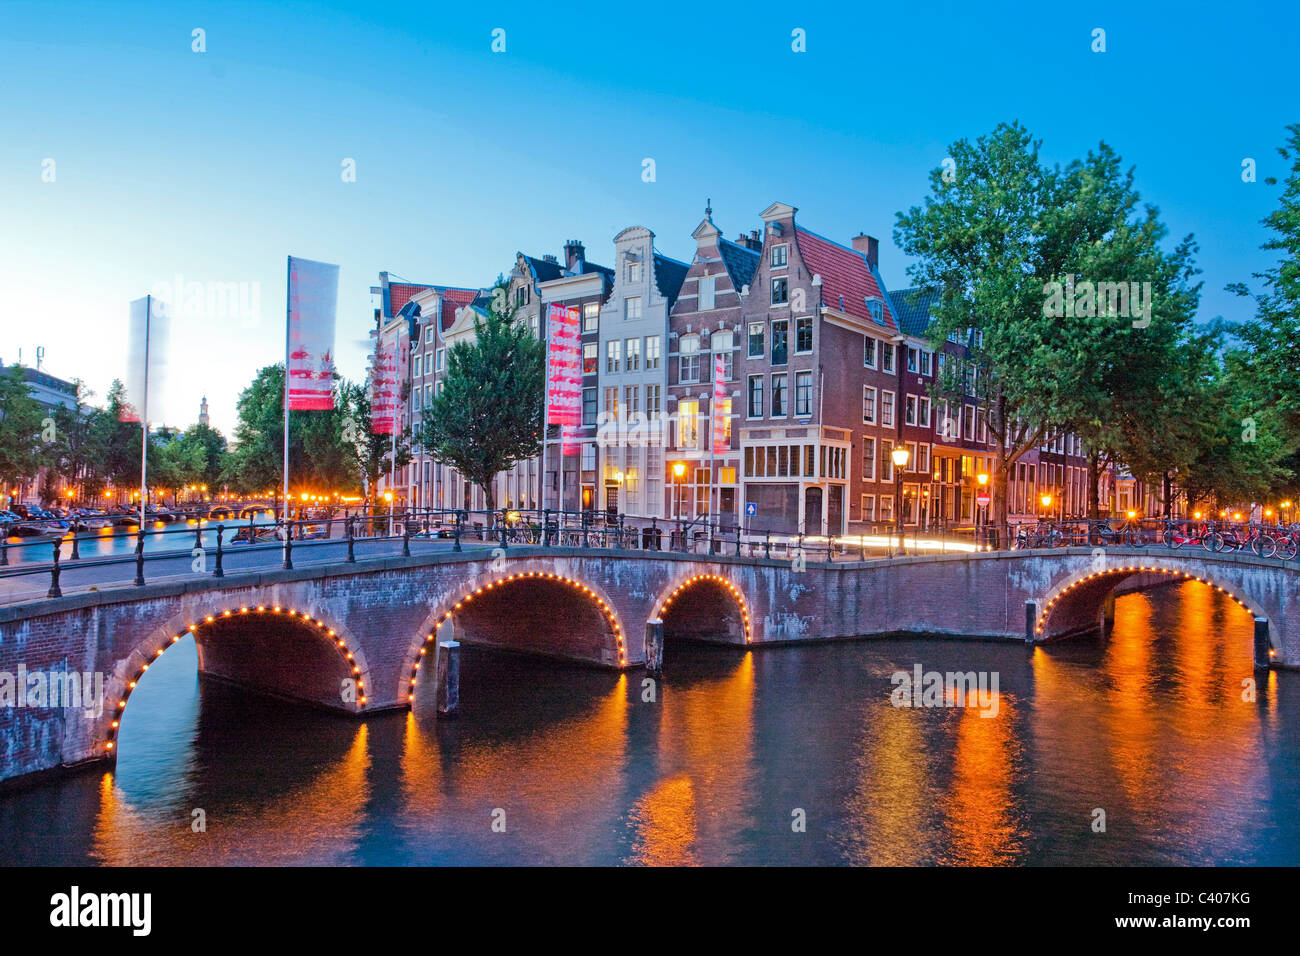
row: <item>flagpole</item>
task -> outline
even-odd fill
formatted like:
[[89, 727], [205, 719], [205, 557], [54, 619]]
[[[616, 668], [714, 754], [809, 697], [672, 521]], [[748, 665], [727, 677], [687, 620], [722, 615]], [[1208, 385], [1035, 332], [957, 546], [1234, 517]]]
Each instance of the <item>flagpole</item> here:
[[[398, 426], [396, 402], [394, 400], [390, 417], [390, 431], [392, 443], [390, 461], [390, 489], [393, 494], [393, 500], [390, 504], [389, 537], [393, 537], [393, 513], [396, 503], [395, 472], [396, 442], [396, 431]], [[397, 343], [396, 336], [393, 344], [394, 356], [394, 388], [396, 388], [397, 374]]]
[[539, 308], [542, 318], [539, 325], [543, 331], [545, 364], [543, 420], [543, 443], [539, 473], [539, 506], [544, 512], [546, 503], [545, 470], [549, 440], [549, 422], [550, 368], [551, 329], [548, 304], [544, 301], [540, 301]]
[[142, 468], [140, 502], [140, 520], [139, 527], [142, 532], [145, 527], [145, 505], [147, 490], [147, 451], [148, 429], [148, 380], [152, 295], [146, 295], [146, 306], [143, 393], [143, 406], [141, 412], [142, 436], [142, 453], [141, 460]]
[[283, 519], [285, 527], [285, 537], [283, 549], [287, 560], [288, 555], [289, 515], [289, 434], [290, 342], [291, 297], [292, 291], [292, 256], [288, 256], [286, 268], [286, 320], [284, 382], [283, 459]]

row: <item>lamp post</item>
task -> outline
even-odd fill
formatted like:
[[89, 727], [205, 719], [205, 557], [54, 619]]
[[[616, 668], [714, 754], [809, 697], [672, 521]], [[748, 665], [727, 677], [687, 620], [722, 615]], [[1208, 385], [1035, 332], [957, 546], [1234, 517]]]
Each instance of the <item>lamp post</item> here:
[[1040, 500], [1043, 508], [1042, 519], [1045, 521], [1049, 518], [1050, 514], [1049, 510], [1051, 506], [1053, 498], [1052, 494], [1050, 492], [1046, 492], [1041, 495]]
[[[987, 536], [987, 506], [980, 506], [978, 514], [980, 527], [977, 530], [977, 543], [987, 543], [983, 541]], [[976, 477], [978, 486], [981, 492], [988, 486], [989, 476], [986, 472], [979, 472]]]
[[384, 499], [388, 508], [389, 514], [389, 519], [388, 536], [393, 537], [393, 507], [392, 509], [393, 493], [387, 490], [384, 494]]
[[895, 473], [895, 500], [894, 504], [895, 518], [895, 530], [899, 540], [900, 553], [903, 553], [902, 495], [902, 473], [908, 462], [910, 454], [906, 446], [900, 445], [892, 449], [891, 456]]
[[676, 499], [676, 516], [679, 526], [679, 534], [682, 540], [682, 548], [685, 550], [684, 528], [682, 526], [682, 486], [686, 470], [686, 463], [679, 461], [673, 464], [672, 469], [674, 475], [677, 488]]

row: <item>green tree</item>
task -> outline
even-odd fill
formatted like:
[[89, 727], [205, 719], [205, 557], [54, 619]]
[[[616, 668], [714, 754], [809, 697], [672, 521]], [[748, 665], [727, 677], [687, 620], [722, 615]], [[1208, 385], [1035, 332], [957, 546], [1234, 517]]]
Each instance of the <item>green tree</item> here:
[[[538, 454], [541, 446], [545, 347], [516, 316], [517, 308], [509, 303], [504, 282], [499, 278], [492, 291], [491, 307], [486, 314], [476, 315], [474, 340], [457, 342], [449, 351], [447, 371], [440, 389], [425, 412], [417, 440], [434, 460], [452, 466], [467, 479], [483, 489], [489, 510], [496, 509], [492, 481], [498, 473]], [[469, 495], [467, 487], [465, 504], [468, 509]]]
[[167, 441], [160, 441], [152, 448], [149, 462], [151, 485], [168, 489], [172, 492], [173, 505], [178, 505], [180, 492], [189, 485], [202, 482], [207, 464], [206, 449], [202, 443], [188, 439], [184, 434]]
[[392, 434], [378, 434], [373, 431], [373, 415], [368, 389], [363, 385], [345, 382], [340, 391], [349, 415], [345, 420], [345, 439], [352, 439], [363, 490], [368, 498], [372, 498], [380, 478], [407, 467], [411, 459], [411, 430], [409, 426], [396, 436], [396, 454], [394, 458], [394, 440]]
[[140, 423], [122, 420], [125, 390], [121, 381], [115, 379], [110, 387], [104, 408], [92, 412], [89, 427], [90, 442], [99, 458], [100, 472], [113, 489], [113, 497], [120, 502], [128, 502], [132, 491], [140, 487], [140, 472], [142, 429]]
[[3, 485], [3, 498], [20, 482], [33, 479], [47, 458], [44, 439], [48, 436], [47, 414], [43, 406], [32, 397], [21, 364], [6, 367], [0, 375], [0, 481]]
[[[227, 457], [222, 480], [239, 493], [252, 494], [280, 488], [282, 484], [284, 428], [283, 419], [284, 366], [280, 363], [260, 369], [252, 383], [241, 393], [237, 405], [238, 421], [234, 432], [235, 448]], [[359, 478], [355, 450], [344, 439], [344, 413], [340, 408], [337, 382], [334, 408], [327, 411], [292, 412], [290, 416], [290, 487], [325, 493], [351, 491], [357, 488]]]

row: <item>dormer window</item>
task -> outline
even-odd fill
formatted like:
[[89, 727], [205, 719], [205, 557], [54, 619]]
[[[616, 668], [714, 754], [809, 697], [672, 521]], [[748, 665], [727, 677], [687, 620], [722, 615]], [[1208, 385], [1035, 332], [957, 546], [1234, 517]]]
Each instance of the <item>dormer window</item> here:
[[884, 324], [883, 315], [883, 302], [877, 298], [867, 298], [866, 301], [867, 310], [873, 321], [882, 325]]
[[770, 262], [772, 268], [782, 268], [787, 266], [788, 262], [788, 244], [781, 244], [771, 247]]

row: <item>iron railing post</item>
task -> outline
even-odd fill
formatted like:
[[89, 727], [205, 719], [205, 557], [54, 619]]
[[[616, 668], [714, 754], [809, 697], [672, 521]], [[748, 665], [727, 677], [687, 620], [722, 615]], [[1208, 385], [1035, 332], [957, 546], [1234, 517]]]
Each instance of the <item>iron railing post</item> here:
[[79, 550], [79, 538], [75, 529], [73, 526], [72, 533], [72, 550], [70, 556], [71, 560], [79, 560], [81, 556]]
[[293, 539], [292, 531], [293, 527], [292, 521], [286, 520], [284, 525], [285, 531], [285, 543], [283, 568], [289, 570], [293, 569], [292, 557]]
[[62, 597], [62, 592], [60, 586], [60, 575], [61, 539], [55, 539], [53, 542], [53, 565], [51, 571], [51, 585], [47, 593], [47, 597], [52, 598]]
[[505, 509], [502, 509], [500, 530], [501, 546], [504, 549], [508, 549], [507, 518], [509, 512]]
[[462, 552], [461, 539], [461, 525], [462, 521], [461, 512], [457, 511], [455, 516], [454, 535], [454, 552]]
[[142, 523], [138, 528], [137, 534], [136, 557], [136, 573], [134, 581], [134, 586], [142, 586], [145, 584], [144, 573], [144, 539], [145, 531]]
[[410, 544], [410, 529], [409, 524], [404, 515], [403, 520], [403, 557], [411, 557]]
[[345, 528], [347, 543], [347, 563], [356, 563], [354, 549], [354, 535], [353, 518], [349, 515], [346, 520]]
[[223, 544], [224, 524], [219, 523], [217, 527], [217, 545], [215, 563], [214, 577], [219, 578], [224, 577], [223, 560]]
[[764, 545], [765, 559], [770, 559], [771, 535], [770, 530], [765, 532], [765, 540]]

